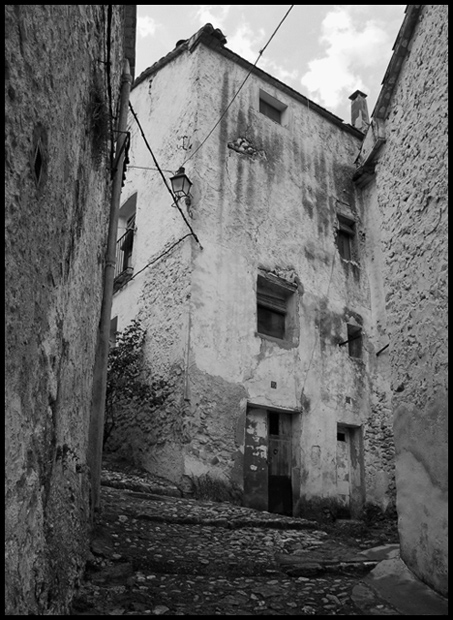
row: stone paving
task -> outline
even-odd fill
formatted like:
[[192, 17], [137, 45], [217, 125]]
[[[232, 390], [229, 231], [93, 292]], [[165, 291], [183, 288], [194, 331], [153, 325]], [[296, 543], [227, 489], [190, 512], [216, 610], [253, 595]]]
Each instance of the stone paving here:
[[165, 481], [147, 481], [140, 477], [118, 475], [114, 472], [103, 472], [102, 500], [103, 508], [92, 543], [85, 579], [74, 601], [72, 615], [387, 615], [400, 615], [381, 600], [376, 600], [366, 610], [357, 608], [351, 596], [352, 590], [377, 562], [366, 555], [358, 544], [352, 547], [322, 531], [315, 522], [258, 511], [234, 505], [176, 497], [178, 490], [167, 483], [169, 495], [165, 495]]

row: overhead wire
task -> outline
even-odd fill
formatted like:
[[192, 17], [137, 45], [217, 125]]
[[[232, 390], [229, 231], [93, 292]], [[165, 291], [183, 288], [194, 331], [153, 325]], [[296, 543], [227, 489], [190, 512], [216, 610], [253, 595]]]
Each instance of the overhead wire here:
[[128, 281], [134, 279], [137, 275], [156, 262], [161, 258], [167, 254], [177, 245], [186, 238], [192, 236], [192, 233], [188, 233], [181, 238], [170, 246], [170, 247], [158, 256], [153, 259], [131, 277]]
[[130, 101], [129, 102], [129, 107], [139, 128], [142, 137], [144, 141], [146, 146], [150, 153], [156, 166], [156, 167], [160, 174], [169, 193], [173, 200], [176, 207], [180, 213], [184, 221], [190, 230], [192, 235], [199, 245], [201, 249], [203, 249], [199, 240], [197, 236], [192, 227], [185, 216], [179, 205], [178, 200], [171, 189], [165, 176], [162, 171], [154, 154], [150, 146], [142, 128], [137, 115]]
[[220, 123], [228, 111], [234, 101], [243, 87], [256, 66], [262, 55], [285, 20], [292, 9], [296, 5], [291, 5], [286, 13], [263, 48], [259, 53], [257, 58], [255, 62], [236, 92], [223, 112], [218, 120], [201, 143], [180, 166], [183, 166], [198, 152], [208, 139]]

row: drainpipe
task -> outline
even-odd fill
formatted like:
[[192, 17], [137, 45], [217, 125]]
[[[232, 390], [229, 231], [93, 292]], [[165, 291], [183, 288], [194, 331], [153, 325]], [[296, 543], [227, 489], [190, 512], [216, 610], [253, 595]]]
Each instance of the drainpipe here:
[[110, 324], [115, 264], [116, 260], [116, 246], [120, 198], [123, 180], [128, 110], [128, 106], [132, 80], [130, 73], [129, 61], [125, 58], [122, 73], [118, 127], [118, 138], [116, 144], [116, 157], [113, 166], [113, 180], [104, 277], [103, 295], [97, 341], [96, 355], [93, 376], [93, 385], [87, 459], [90, 468], [91, 484], [91, 519], [93, 520], [95, 511], [100, 509], [100, 484], [103, 442], [104, 423]]

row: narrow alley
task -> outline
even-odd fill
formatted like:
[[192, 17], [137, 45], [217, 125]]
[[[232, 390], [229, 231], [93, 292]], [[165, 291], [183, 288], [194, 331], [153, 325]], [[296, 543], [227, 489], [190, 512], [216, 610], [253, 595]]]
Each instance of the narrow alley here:
[[396, 524], [382, 524], [378, 527], [367, 527], [357, 522], [321, 526], [315, 522], [257, 511], [227, 503], [181, 498], [178, 490], [165, 480], [155, 478], [144, 472], [111, 462], [103, 467], [102, 507], [84, 580], [73, 603], [72, 615], [401, 615], [398, 611], [377, 596], [357, 604], [353, 591], [360, 593], [361, 580], [381, 559], [397, 554]]

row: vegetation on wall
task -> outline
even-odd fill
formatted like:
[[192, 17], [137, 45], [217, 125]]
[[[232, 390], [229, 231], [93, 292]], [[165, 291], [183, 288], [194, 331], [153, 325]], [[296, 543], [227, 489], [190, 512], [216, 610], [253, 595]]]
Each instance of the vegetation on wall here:
[[164, 381], [160, 378], [151, 378], [144, 357], [144, 344], [146, 332], [136, 319], [122, 332], [118, 336], [115, 346], [110, 348], [108, 360], [106, 400], [105, 411], [104, 438], [104, 445], [115, 428], [117, 415], [120, 410], [151, 410], [164, 403], [168, 394]]

